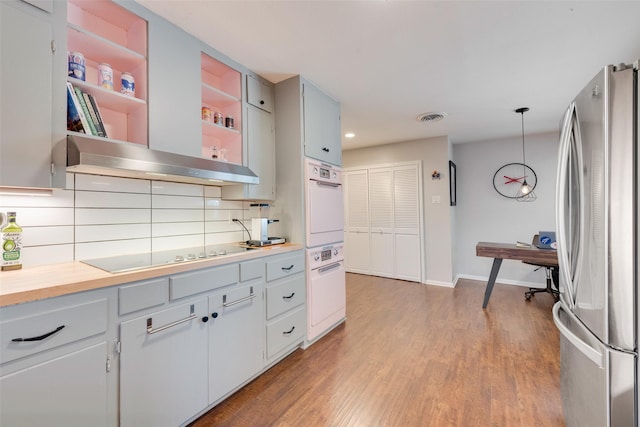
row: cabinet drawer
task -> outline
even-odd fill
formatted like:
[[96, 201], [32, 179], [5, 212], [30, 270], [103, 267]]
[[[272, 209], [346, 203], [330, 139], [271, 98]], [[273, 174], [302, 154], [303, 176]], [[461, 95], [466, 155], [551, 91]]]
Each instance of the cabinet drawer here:
[[238, 263], [230, 265], [218, 267], [172, 276], [169, 278], [170, 296], [170, 300], [174, 300], [188, 296], [238, 283], [239, 273]]
[[118, 288], [119, 308], [119, 314], [122, 315], [143, 309], [163, 304], [168, 301], [168, 292], [169, 278], [163, 278], [152, 280], [125, 286]]
[[305, 332], [306, 311], [302, 307], [272, 324], [267, 325], [267, 358], [270, 358], [291, 345], [303, 339]]
[[300, 252], [292, 255], [279, 257], [267, 261], [267, 281], [272, 281], [277, 279], [295, 274], [304, 270], [304, 257], [302, 252]]
[[263, 277], [265, 273], [265, 265], [264, 260], [260, 259], [261, 260], [257, 260], [240, 263], [240, 281], [243, 282], [253, 279], [257, 279]]
[[41, 313], [0, 323], [0, 364], [47, 350], [105, 332], [107, 328], [107, 298]]
[[273, 103], [272, 88], [259, 80], [247, 74], [247, 99], [248, 103], [268, 112], [272, 112], [273, 108]]
[[267, 319], [270, 319], [291, 309], [296, 307], [305, 302], [305, 280], [304, 275], [300, 274], [296, 276], [284, 279], [281, 283], [267, 288], [266, 291], [266, 297], [267, 303], [266, 307]]

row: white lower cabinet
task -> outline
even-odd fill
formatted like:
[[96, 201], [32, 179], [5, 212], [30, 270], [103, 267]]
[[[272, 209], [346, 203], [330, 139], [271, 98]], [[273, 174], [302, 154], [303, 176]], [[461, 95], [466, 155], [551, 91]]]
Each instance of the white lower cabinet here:
[[107, 426], [107, 381], [105, 369], [107, 346], [106, 341], [95, 345], [31, 367], [0, 378], [0, 393], [1, 399], [0, 426], [61, 426]]
[[304, 340], [306, 332], [306, 312], [305, 308], [306, 296], [306, 287], [304, 271], [304, 255], [301, 250], [293, 253], [274, 256], [267, 259], [266, 312], [266, 359], [268, 364], [272, 364], [299, 346]]
[[175, 427], [187, 423], [225, 398], [303, 344], [306, 330], [306, 291], [303, 253], [301, 250], [208, 268], [13, 306], [0, 308], [0, 426], [40, 427], [131, 426]]
[[263, 280], [256, 280], [243, 286], [225, 291], [209, 297], [209, 306], [211, 318], [209, 328], [209, 358], [210, 362], [209, 395], [209, 404], [215, 403], [259, 372], [263, 366], [263, 350], [264, 346], [263, 337]]
[[1, 308], [0, 316], [0, 425], [25, 427], [36, 426], [110, 426], [117, 422], [109, 413], [109, 388], [110, 364], [112, 357], [109, 347], [108, 308], [109, 292], [96, 291], [66, 296]]
[[120, 368], [120, 426], [132, 426], [174, 427], [183, 423], [207, 406], [207, 323], [203, 320], [207, 315], [207, 299], [203, 297], [196, 300], [186, 302], [167, 309], [150, 313], [122, 323], [120, 327], [121, 341]]

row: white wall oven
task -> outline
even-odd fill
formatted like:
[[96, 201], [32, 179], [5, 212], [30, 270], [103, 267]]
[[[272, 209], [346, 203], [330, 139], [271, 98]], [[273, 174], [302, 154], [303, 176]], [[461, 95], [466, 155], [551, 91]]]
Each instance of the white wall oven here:
[[306, 210], [306, 247], [313, 247], [340, 242], [344, 240], [344, 219], [342, 177], [342, 172], [340, 168], [311, 159], [305, 158], [305, 177], [306, 183], [305, 188]]
[[307, 296], [308, 309], [307, 338], [310, 342], [319, 337], [325, 332], [344, 321], [346, 314], [346, 294], [343, 243], [307, 249], [307, 285], [308, 289]]

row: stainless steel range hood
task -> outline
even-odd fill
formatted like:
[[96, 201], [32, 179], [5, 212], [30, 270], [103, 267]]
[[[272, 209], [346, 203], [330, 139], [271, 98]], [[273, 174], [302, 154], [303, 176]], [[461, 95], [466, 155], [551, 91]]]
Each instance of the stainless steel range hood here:
[[241, 165], [153, 150], [135, 144], [107, 141], [88, 136], [73, 135], [67, 137], [67, 170], [73, 172], [135, 178], [213, 185], [248, 184], [259, 184], [259, 178], [248, 168]]

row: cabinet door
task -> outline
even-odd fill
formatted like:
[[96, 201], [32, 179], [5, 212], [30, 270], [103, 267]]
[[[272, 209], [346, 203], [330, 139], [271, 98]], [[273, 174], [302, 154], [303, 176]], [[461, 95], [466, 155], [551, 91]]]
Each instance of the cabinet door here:
[[207, 406], [207, 324], [201, 320], [207, 315], [207, 302], [204, 297], [196, 301], [187, 303], [124, 322], [120, 326], [121, 343], [120, 372], [120, 425], [124, 427], [129, 426], [173, 427], [181, 424]]
[[273, 103], [272, 88], [251, 75], [247, 75], [247, 102], [252, 105], [270, 113], [273, 111]]
[[271, 114], [254, 107], [248, 106], [247, 113], [248, 167], [259, 177], [260, 183], [257, 185], [248, 185], [248, 195], [250, 199], [269, 200], [275, 200], [275, 142], [273, 124], [273, 118]]
[[149, 146], [154, 149], [197, 157], [202, 157], [200, 48], [199, 42], [184, 31], [161, 18], [157, 18], [149, 21], [149, 52], [148, 56], [149, 70]]
[[210, 369], [209, 390], [209, 405], [214, 403], [260, 371], [263, 366], [263, 353], [264, 345], [263, 336], [264, 320], [262, 295], [263, 291], [262, 281], [255, 281], [253, 285], [249, 285], [219, 293], [209, 298], [209, 304], [211, 319], [209, 330], [209, 365]]
[[25, 3], [2, 1], [0, 5], [0, 50], [1, 54], [0, 69], [1, 114], [0, 125], [0, 186], [51, 187], [52, 119], [52, 70], [53, 56], [52, 51], [53, 29], [50, 15]]
[[369, 219], [368, 178], [367, 170], [344, 172], [345, 224], [345, 269], [350, 272], [365, 274], [369, 274], [370, 270], [369, 247]]
[[393, 223], [393, 172], [391, 168], [382, 168], [378, 169], [370, 169], [369, 174], [370, 229], [371, 269], [371, 274], [389, 277], [394, 277], [394, 255], [393, 250], [394, 246]]
[[48, 426], [52, 427], [85, 426], [107, 426], [107, 375], [106, 371], [107, 343], [103, 342], [98, 344], [2, 377], [0, 379], [0, 426]]
[[340, 166], [342, 162], [341, 151], [341, 138], [340, 105], [326, 94], [306, 81], [303, 86], [304, 143], [305, 145], [305, 155], [334, 165]]
[[421, 255], [420, 232], [419, 183], [418, 169], [414, 166], [394, 168], [393, 175], [393, 208], [395, 259], [395, 277], [399, 279], [421, 282]]

